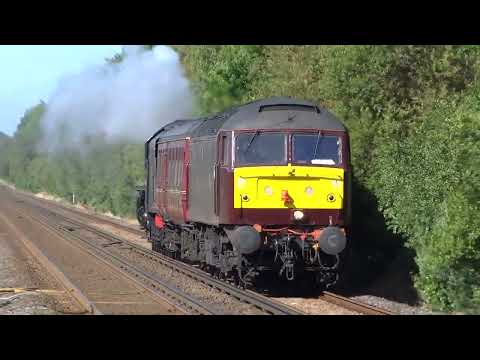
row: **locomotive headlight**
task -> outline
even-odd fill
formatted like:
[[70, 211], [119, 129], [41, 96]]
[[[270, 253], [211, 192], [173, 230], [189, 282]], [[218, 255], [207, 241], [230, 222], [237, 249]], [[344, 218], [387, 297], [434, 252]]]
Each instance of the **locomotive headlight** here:
[[269, 196], [272, 196], [273, 192], [273, 190], [270, 186], [266, 186], [264, 189], [264, 193]]
[[297, 210], [298, 211], [295, 211], [293, 215], [294, 215], [295, 220], [299, 220], [303, 219], [304, 215], [305, 214], [301, 211]]
[[238, 186], [239, 188], [243, 188], [246, 185], [247, 181], [247, 180], [241, 177], [239, 177], [238, 180]]
[[313, 188], [311, 186], [307, 186], [305, 189], [305, 194], [308, 196], [312, 196], [314, 192]]

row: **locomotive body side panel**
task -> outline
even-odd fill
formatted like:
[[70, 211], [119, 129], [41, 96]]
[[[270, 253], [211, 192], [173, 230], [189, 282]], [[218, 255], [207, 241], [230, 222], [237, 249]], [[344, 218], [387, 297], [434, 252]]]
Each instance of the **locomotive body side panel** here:
[[182, 202], [182, 195], [183, 187], [182, 185], [185, 156], [184, 150], [185, 148], [185, 140], [178, 141], [169, 143], [170, 147], [168, 153], [168, 163], [169, 169], [168, 183], [166, 197], [166, 205], [169, 216], [176, 223], [184, 223], [184, 216]]
[[186, 138], [183, 149], [183, 160], [182, 171], [181, 200], [181, 204], [184, 222], [187, 223], [189, 220], [189, 213], [188, 209], [189, 199], [189, 185], [190, 179], [189, 175], [190, 163], [190, 138]]
[[217, 137], [192, 138], [190, 145], [189, 187], [188, 202], [188, 215], [190, 221], [212, 225], [218, 225], [218, 217], [215, 212], [216, 187], [217, 169]]
[[232, 138], [232, 131], [223, 131], [219, 133], [218, 140], [218, 153], [219, 159], [217, 167], [217, 184], [216, 191], [218, 195], [216, 201], [216, 212], [219, 218], [218, 220], [220, 224], [232, 224], [233, 194], [233, 175], [234, 177], [232, 150], [233, 149]]
[[189, 158], [188, 149], [189, 136], [192, 130], [204, 122], [201, 118], [192, 120], [177, 120], [164, 126], [145, 142], [146, 195], [146, 211], [149, 215], [152, 222], [156, 214], [171, 220], [178, 224], [183, 223], [187, 221], [188, 182], [188, 175], [187, 171]]
[[146, 175], [147, 179], [146, 198], [146, 211], [151, 212], [159, 211], [156, 204], [155, 193], [156, 186], [157, 164], [157, 156], [155, 140], [151, 142], [147, 144], [146, 149], [148, 149], [148, 153], [146, 159]]
[[156, 147], [156, 153], [155, 180], [156, 178], [154, 191], [155, 193], [155, 202], [158, 210], [164, 215], [166, 210], [165, 203], [165, 197], [167, 180], [166, 177], [168, 176], [167, 171], [167, 151], [166, 144], [159, 143]]
[[185, 181], [188, 179], [184, 176], [184, 172], [187, 168], [185, 152], [187, 139], [179, 139], [179, 140], [163, 142], [158, 144], [157, 164], [156, 173], [156, 186], [155, 190], [156, 196], [156, 203], [161, 215], [173, 222], [177, 224], [181, 224], [187, 221], [184, 203], [188, 195]]

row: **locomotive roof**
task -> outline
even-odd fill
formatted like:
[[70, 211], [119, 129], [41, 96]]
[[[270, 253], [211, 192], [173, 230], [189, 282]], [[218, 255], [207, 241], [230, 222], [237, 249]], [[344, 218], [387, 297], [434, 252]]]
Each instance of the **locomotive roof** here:
[[346, 131], [344, 125], [332, 114], [328, 110], [319, 107], [313, 103], [288, 97], [272, 97], [266, 99], [255, 101], [229, 109], [226, 111], [210, 117], [194, 119], [177, 120], [165, 126], [152, 136], [147, 142], [148, 143], [157, 136], [163, 139], [191, 136], [192, 137], [218, 134], [218, 130], [250, 129], [248, 128], [261, 129], [294, 128], [309, 129], [317, 129]]

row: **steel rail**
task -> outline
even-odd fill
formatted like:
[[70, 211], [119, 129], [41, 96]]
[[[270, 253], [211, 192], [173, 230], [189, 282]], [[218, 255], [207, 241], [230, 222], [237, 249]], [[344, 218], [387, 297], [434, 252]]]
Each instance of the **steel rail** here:
[[25, 248], [41, 265], [61, 286], [77, 305], [78, 305], [85, 311], [77, 313], [70, 313], [73, 314], [83, 314], [102, 315], [101, 311], [90, 301], [56, 265], [30, 240], [16, 229], [14, 225], [9, 222], [4, 215], [0, 214], [0, 217], [4, 222], [15, 234], [18, 240], [22, 243]]
[[[117, 256], [110, 253], [101, 247], [85, 239], [66, 228], [57, 224], [53, 226], [47, 216], [37, 215], [36, 217], [23, 215], [39, 223], [65, 238], [66, 237], [76, 240], [72, 243], [86, 251], [97, 259], [109, 266], [124, 276], [162, 299], [172, 305], [190, 313], [205, 315], [222, 314], [215, 309], [210, 308], [182, 291], [167, 283], [161, 279], [138, 268]], [[52, 214], [57, 215], [49, 210], [38, 207], [39, 209], [50, 212]], [[79, 245], [78, 240], [89, 248]]]
[[[143, 247], [125, 239], [120, 238], [112, 234], [105, 232], [94, 227], [69, 218], [51, 209], [47, 209], [36, 204], [34, 206], [44, 211], [48, 211], [55, 216], [60, 217], [62, 221], [66, 222], [83, 229], [87, 230], [112, 242], [117, 245], [121, 244], [128, 245], [129, 249], [134, 252], [182, 274], [231, 296], [242, 302], [253, 306], [269, 314], [276, 315], [304, 315], [306, 314], [294, 308], [268, 298], [252, 291], [241, 289], [227, 282], [216, 279], [207, 273], [194, 267]], [[124, 266], [135, 266], [130, 264]], [[105, 249], [98, 249], [105, 252]]]
[[323, 292], [320, 297], [320, 299], [333, 304], [352, 311], [357, 312], [364, 315], [397, 315], [389, 310], [383, 309], [361, 302], [359, 302], [343, 296], [329, 292]]

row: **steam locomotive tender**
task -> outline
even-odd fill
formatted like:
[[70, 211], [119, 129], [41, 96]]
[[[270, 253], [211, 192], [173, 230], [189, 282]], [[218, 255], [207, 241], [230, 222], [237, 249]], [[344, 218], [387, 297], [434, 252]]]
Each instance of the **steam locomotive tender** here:
[[325, 109], [306, 101], [276, 97], [248, 103], [212, 117], [189, 120], [178, 120], [165, 126], [152, 136], [145, 145], [146, 187], [145, 200], [146, 230], [153, 249], [186, 262], [198, 264], [204, 269], [221, 278], [230, 278], [243, 287], [252, 284], [258, 274], [275, 271], [282, 278], [293, 280], [300, 276], [313, 275], [318, 283], [328, 286], [338, 281], [340, 256], [346, 247], [350, 218], [350, 182], [351, 176], [348, 132], [341, 122]]

